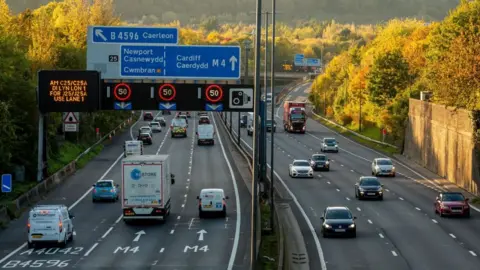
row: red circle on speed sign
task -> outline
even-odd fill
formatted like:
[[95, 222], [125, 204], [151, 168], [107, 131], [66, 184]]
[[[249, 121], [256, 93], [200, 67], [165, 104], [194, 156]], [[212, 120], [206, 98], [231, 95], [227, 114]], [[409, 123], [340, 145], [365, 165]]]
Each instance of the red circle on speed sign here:
[[162, 99], [164, 101], [170, 101], [174, 99], [176, 95], [176, 88], [171, 84], [164, 84], [159, 87], [158, 94], [161, 100]]
[[206, 89], [205, 93], [206, 97], [209, 102], [215, 103], [223, 99], [223, 89], [218, 85], [211, 85]]
[[113, 93], [115, 98], [119, 101], [126, 101], [130, 98], [132, 93], [131, 89], [129, 85], [124, 83], [120, 83], [115, 86]]

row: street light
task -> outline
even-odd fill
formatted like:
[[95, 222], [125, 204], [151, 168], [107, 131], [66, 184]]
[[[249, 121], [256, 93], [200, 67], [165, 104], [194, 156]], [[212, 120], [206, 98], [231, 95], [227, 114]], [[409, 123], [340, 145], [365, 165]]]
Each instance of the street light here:
[[276, 30], [275, 32], [276, 16], [276, 0], [272, 0], [272, 37], [271, 60], [271, 105], [272, 103], [271, 110], [271, 119], [272, 123], [271, 136], [271, 159], [270, 164], [271, 168], [270, 173], [270, 183], [271, 181], [270, 190], [270, 227], [273, 234], [274, 231], [274, 209], [275, 211], [274, 204], [274, 132], [274, 110], [275, 106], [274, 102], [275, 98], [274, 90], [275, 86], [275, 36]]
[[[245, 54], [245, 63], [244, 78], [243, 82], [244, 84], [248, 84], [248, 83], [249, 77], [248, 79], [249, 73], [249, 56], [248, 54], [251, 48], [252, 41], [251, 43], [250, 39], [246, 39], [244, 42]], [[242, 113], [238, 112], [238, 124], [237, 126], [238, 130], [237, 135], [238, 133], [238, 139], [237, 143], [240, 147], [241, 143], [241, 114]]]

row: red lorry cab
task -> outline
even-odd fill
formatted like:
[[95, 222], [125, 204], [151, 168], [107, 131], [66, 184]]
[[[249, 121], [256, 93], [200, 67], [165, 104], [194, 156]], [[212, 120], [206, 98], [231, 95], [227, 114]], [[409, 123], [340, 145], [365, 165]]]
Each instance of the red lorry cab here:
[[304, 102], [299, 102], [285, 101], [284, 106], [284, 114], [283, 118], [284, 130], [288, 132], [294, 132], [305, 133], [306, 129], [306, 115], [305, 111], [306, 103]]

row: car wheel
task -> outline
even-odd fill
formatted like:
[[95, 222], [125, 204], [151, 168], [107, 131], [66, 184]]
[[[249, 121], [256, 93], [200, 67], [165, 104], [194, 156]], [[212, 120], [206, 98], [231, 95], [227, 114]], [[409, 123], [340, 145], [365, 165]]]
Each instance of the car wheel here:
[[60, 248], [65, 248], [67, 246], [68, 240], [67, 234], [66, 233], [63, 241], [62, 241], [60, 245], [62, 247]]
[[74, 239], [73, 233], [74, 231], [72, 227], [72, 232], [68, 240], [70, 242], [72, 242]]
[[28, 249], [30, 249], [34, 248], [34, 243], [30, 242], [27, 242]]
[[203, 211], [201, 210], [199, 210], [199, 217], [201, 220], [204, 216]]
[[395, 177], [397, 175], [394, 173], [393, 172], [392, 177]]
[[382, 201], [383, 201], [383, 195], [381, 195], [380, 197], [379, 195], [379, 200]]
[[373, 176], [375, 175], [373, 170], [371, 173], [372, 177]]
[[98, 201], [96, 199], [92, 198], [92, 203], [96, 203]]
[[323, 238], [328, 238], [328, 236], [326, 232], [323, 232], [322, 234]]
[[323, 152], [324, 152], [323, 148], [321, 148], [320, 151]]
[[340, 150], [336, 150], [335, 153], [338, 153], [339, 151]]
[[351, 234], [351, 238], [356, 238], [356, 231], [355, 231]]
[[440, 217], [444, 217], [445, 216], [440, 210], [439, 213]]
[[327, 167], [326, 171], [330, 171], [329, 167], [328, 169]]
[[355, 193], [355, 198], [358, 198], [358, 194], [356, 190]]
[[470, 216], [470, 211], [466, 212], [467, 213], [463, 216], [466, 218], [470, 218], [471, 214]]
[[225, 206], [222, 212], [222, 216], [224, 219], [227, 215], [226, 208]]

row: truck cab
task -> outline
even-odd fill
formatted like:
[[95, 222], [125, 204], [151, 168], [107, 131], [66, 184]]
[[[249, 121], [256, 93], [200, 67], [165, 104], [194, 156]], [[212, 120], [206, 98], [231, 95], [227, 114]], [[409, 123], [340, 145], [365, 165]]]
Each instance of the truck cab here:
[[288, 132], [292, 132], [305, 133], [306, 131], [306, 122], [307, 118], [305, 110], [306, 104], [305, 102], [298, 102], [286, 101], [284, 104], [284, 113], [283, 118], [284, 130]]

